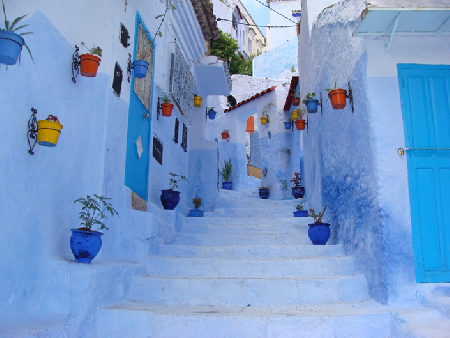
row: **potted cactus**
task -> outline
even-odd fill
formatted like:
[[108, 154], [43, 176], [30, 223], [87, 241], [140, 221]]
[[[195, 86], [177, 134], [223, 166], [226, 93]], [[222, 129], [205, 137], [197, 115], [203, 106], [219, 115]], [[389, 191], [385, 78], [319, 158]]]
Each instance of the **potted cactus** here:
[[7, 19], [4, 1], [2, 0], [3, 9], [4, 17], [4, 23], [5, 25], [3, 29], [0, 29], [0, 64], [10, 65], [14, 65], [20, 57], [22, 49], [24, 45], [34, 63], [34, 61], [30, 50], [22, 36], [24, 35], [31, 34], [31, 32], [26, 32], [18, 33], [18, 31], [28, 26], [28, 24], [23, 25], [19, 25], [19, 22], [27, 16], [27, 14], [18, 17], [13, 20], [11, 24]]
[[81, 220], [82, 227], [75, 229], [71, 229], [72, 233], [70, 240], [70, 246], [76, 262], [89, 264], [96, 256], [101, 248], [102, 244], [101, 236], [104, 234], [101, 232], [92, 230], [93, 226], [98, 225], [100, 230], [104, 229], [109, 230], [109, 228], [105, 226], [103, 219], [107, 218], [106, 214], [110, 213], [113, 217], [119, 213], [113, 208], [111, 203], [107, 202], [107, 200], [111, 199], [94, 194], [92, 198], [89, 194], [86, 198], [79, 198], [73, 202], [82, 204], [82, 208], [79, 217]]
[[312, 208], [308, 211], [308, 216], [314, 218], [314, 224], [308, 224], [309, 228], [308, 231], [308, 235], [310, 239], [314, 245], [325, 245], [330, 237], [330, 223], [322, 223], [322, 218], [328, 205], [325, 205], [323, 211], [316, 214], [314, 209]]
[[291, 181], [293, 185], [292, 190], [292, 194], [295, 199], [303, 198], [303, 197], [305, 193], [305, 188], [300, 186], [301, 181], [302, 179], [300, 175], [300, 173], [296, 172], [295, 171], [293, 179], [290, 180], [290, 183]]
[[193, 204], [195, 209], [191, 209], [188, 215], [188, 217], [204, 217], [204, 212], [203, 210], [199, 210], [199, 208], [202, 204], [202, 199], [198, 197], [196, 197], [192, 199]]
[[180, 200], [180, 191], [173, 190], [179, 187], [178, 183], [184, 180], [188, 181], [186, 177], [181, 175], [176, 174], [170, 171], [169, 189], [162, 190], [160, 198], [162, 204], [165, 210], [174, 210], [178, 204]]

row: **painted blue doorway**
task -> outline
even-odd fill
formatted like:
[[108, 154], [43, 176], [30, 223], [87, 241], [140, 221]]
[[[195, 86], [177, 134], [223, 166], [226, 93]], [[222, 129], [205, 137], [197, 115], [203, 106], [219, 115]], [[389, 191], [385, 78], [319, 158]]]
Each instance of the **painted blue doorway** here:
[[412, 230], [417, 282], [450, 282], [450, 66], [438, 66], [407, 64], [398, 64], [400, 92], [404, 123], [410, 197]]
[[149, 66], [146, 78], [136, 78], [132, 75], [128, 121], [126, 162], [125, 169], [125, 185], [141, 198], [146, 201], [148, 200], [148, 180], [150, 153], [150, 137], [151, 117], [152, 91], [154, 59], [154, 45], [146, 27], [137, 13], [136, 22], [136, 29], [134, 55], [133, 60], [140, 59], [144, 59], [149, 62]]

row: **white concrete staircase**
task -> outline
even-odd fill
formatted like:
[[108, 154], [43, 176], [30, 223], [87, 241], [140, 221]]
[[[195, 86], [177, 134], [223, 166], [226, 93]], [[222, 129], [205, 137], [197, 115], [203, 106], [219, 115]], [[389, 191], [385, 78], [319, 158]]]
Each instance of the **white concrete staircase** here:
[[230, 191], [222, 191], [215, 213], [206, 213], [205, 218], [188, 218], [186, 223], [180, 226], [178, 235], [172, 243], [160, 247], [147, 263], [146, 274], [133, 278], [128, 293], [128, 302], [100, 308], [98, 314], [98, 337], [107, 337], [284, 337], [390, 337], [392, 316], [387, 308], [370, 299], [365, 276], [355, 273], [352, 258], [345, 256], [341, 245], [313, 246], [307, 236], [307, 223], [312, 221], [308, 218], [293, 218], [295, 200], [276, 201], [260, 200], [258, 196]]

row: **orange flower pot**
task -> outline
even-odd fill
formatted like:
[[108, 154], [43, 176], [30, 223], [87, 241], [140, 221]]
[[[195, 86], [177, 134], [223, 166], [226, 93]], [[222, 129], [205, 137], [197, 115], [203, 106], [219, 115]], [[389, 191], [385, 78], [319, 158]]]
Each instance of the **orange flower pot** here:
[[95, 77], [101, 60], [100, 58], [94, 55], [88, 54], [84, 54], [80, 55], [80, 72], [82, 76], [89, 77]]
[[228, 133], [227, 132], [223, 132], [221, 133], [222, 139], [228, 139]]
[[305, 120], [301, 119], [297, 120], [296, 119], [295, 123], [297, 130], [304, 130], [305, 128]]
[[331, 101], [332, 107], [335, 109], [342, 109], [346, 107], [346, 97], [347, 91], [342, 89], [334, 89], [329, 92], [328, 95]]
[[300, 103], [300, 98], [298, 97], [292, 97], [292, 105], [294, 106], [298, 106]]
[[162, 110], [162, 116], [169, 117], [172, 115], [172, 112], [174, 105], [170, 103], [166, 102], [165, 102], [161, 104]]

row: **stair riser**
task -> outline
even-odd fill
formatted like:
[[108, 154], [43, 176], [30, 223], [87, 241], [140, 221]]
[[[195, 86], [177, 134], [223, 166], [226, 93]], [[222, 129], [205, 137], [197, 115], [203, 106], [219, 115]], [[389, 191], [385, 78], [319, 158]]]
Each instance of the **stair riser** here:
[[252, 246], [254, 245], [219, 247], [195, 246], [189, 245], [185, 246], [181, 245], [165, 245], [152, 248], [152, 254], [156, 256], [192, 257], [201, 257], [250, 258], [254, 257], [263, 258], [297, 258], [308, 257], [312, 258], [317, 257], [339, 256], [343, 255], [343, 249], [342, 245], [326, 245], [282, 246]]
[[390, 337], [391, 314], [387, 313], [332, 317], [327, 316], [291, 317], [287, 316], [257, 317], [223, 316], [211, 314], [206, 316], [201, 314], [188, 316], [160, 315], [143, 311], [122, 311], [100, 309], [99, 314], [98, 337], [171, 338], [177, 337], [190, 338], [211, 338], [234, 337], [299, 338], [326, 337], [349, 338], [347, 337], [381, 338]]
[[[197, 225], [218, 225], [229, 226], [258, 225], [268, 227], [278, 224], [295, 225], [312, 223], [313, 218], [307, 217], [293, 217], [293, 212], [283, 217], [259, 217], [261, 218], [253, 217], [222, 217], [218, 218], [208, 217], [190, 217], [186, 218], [187, 224], [194, 226]], [[208, 215], [205, 211], [205, 216]]]
[[265, 233], [270, 234], [291, 233], [295, 234], [300, 233], [307, 233], [308, 229], [308, 225], [306, 223], [282, 224], [262, 225], [244, 225], [246, 224], [238, 225], [223, 225], [219, 224], [211, 225], [185, 225], [179, 228], [179, 233], [185, 233], [210, 234], [254, 234]]
[[148, 302], [156, 304], [173, 305], [244, 306], [248, 304], [255, 306], [288, 305], [322, 303], [333, 303], [368, 299], [365, 277], [355, 276], [346, 278], [318, 279], [245, 279], [234, 278], [226, 279], [205, 278], [201, 279], [180, 278], [176, 279], [168, 278], [135, 277], [130, 288], [130, 299], [135, 301]]
[[320, 277], [350, 275], [354, 273], [354, 266], [353, 261], [350, 257], [311, 259], [294, 259], [282, 260], [278, 259], [270, 260], [246, 259], [182, 258], [165, 257], [157, 258], [156, 257], [151, 259], [147, 265], [147, 275], [154, 276], [171, 276], [224, 277]]
[[206, 217], [244, 217], [259, 218], [274, 217], [272, 218], [279, 217], [289, 217], [293, 216], [293, 212], [297, 210], [295, 208], [277, 209], [270, 210], [270, 209], [265, 208], [260, 210], [244, 209], [239, 209], [215, 210], [214, 212], [203, 215]]
[[306, 245], [311, 243], [307, 233], [299, 234], [258, 234], [224, 235], [214, 235], [192, 234], [184, 234], [180, 233], [170, 244], [183, 245], [210, 246], [230, 246], [247, 245], [251, 243], [253, 245]]

